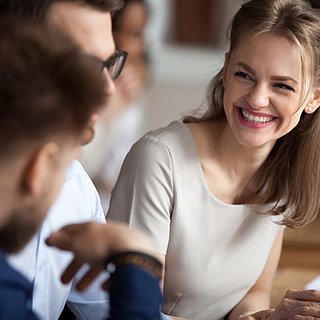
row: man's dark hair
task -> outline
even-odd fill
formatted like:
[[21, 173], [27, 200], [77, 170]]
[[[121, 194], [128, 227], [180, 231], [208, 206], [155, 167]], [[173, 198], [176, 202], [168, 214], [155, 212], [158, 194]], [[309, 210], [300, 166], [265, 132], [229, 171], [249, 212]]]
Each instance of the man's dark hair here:
[[119, 10], [123, 4], [123, 0], [0, 0], [0, 17], [11, 15], [21, 17], [27, 19], [31, 19], [35, 21], [43, 21], [47, 14], [52, 3], [60, 1], [71, 2], [75, 1], [91, 7], [94, 7], [102, 11], [106, 11], [112, 14]]
[[80, 136], [86, 127], [92, 114], [105, 104], [106, 97], [105, 86], [105, 80], [102, 74], [100, 63], [94, 58], [89, 56], [82, 52], [57, 32], [44, 27], [32, 26], [21, 19], [11, 19], [0, 20], [0, 134], [1, 156], [2, 160], [8, 159], [17, 152], [22, 152], [35, 144], [41, 144], [49, 137], [62, 138], [66, 135]]
[[121, 24], [122, 16], [128, 6], [132, 3], [138, 3], [143, 5], [149, 13], [150, 10], [148, 2], [145, 0], [123, 0], [123, 6], [114, 14], [112, 22], [112, 27], [113, 31], [119, 31]]

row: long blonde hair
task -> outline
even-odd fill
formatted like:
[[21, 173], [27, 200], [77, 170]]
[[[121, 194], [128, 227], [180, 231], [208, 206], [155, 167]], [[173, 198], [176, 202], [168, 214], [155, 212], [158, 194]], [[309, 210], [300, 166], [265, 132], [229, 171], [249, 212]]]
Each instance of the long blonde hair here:
[[[248, 204], [260, 205], [275, 204], [272, 209], [264, 214], [278, 215], [284, 213], [283, 223], [290, 227], [300, 227], [311, 223], [316, 217], [320, 209], [320, 114], [318, 110], [311, 114], [303, 113], [297, 126], [290, 132], [278, 140], [267, 159], [252, 178], [257, 190], [244, 198]], [[312, 62], [311, 75], [313, 88], [319, 86], [320, 82], [320, 12], [312, 8], [308, 2], [303, 0], [252, 0], [242, 5], [234, 17], [230, 29], [230, 54], [236, 46], [241, 44], [243, 37], [269, 32], [282, 36], [295, 43], [300, 50], [301, 56], [302, 73], [305, 77], [307, 72], [304, 59], [303, 50], [310, 52]], [[212, 80], [208, 86], [207, 97], [208, 109], [201, 117], [185, 117], [185, 122], [198, 122], [208, 120], [216, 120], [225, 117], [223, 105], [224, 90], [222, 80], [223, 68]]]

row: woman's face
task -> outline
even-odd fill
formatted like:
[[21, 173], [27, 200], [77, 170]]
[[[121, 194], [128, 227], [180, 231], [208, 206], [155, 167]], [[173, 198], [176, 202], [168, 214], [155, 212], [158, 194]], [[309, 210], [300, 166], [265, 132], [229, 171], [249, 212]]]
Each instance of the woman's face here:
[[144, 32], [148, 19], [148, 13], [147, 9], [143, 3], [137, 2], [134, 1], [128, 4], [123, 11], [119, 23], [119, 29], [114, 34], [115, 40], [117, 47], [128, 52], [129, 56], [132, 55], [139, 55], [143, 53], [145, 49], [144, 38]]
[[[283, 37], [269, 33], [265, 33], [256, 36], [245, 38], [226, 58], [223, 82], [225, 90], [224, 97], [224, 108], [226, 116], [234, 137], [243, 146], [252, 147], [273, 146], [276, 140], [288, 133], [297, 125], [304, 110], [313, 112], [317, 109], [314, 93], [307, 89], [311, 86], [311, 58], [305, 51], [305, 64], [306, 76], [302, 78], [300, 50], [294, 44]], [[307, 96], [303, 92], [303, 85], [307, 91]]]

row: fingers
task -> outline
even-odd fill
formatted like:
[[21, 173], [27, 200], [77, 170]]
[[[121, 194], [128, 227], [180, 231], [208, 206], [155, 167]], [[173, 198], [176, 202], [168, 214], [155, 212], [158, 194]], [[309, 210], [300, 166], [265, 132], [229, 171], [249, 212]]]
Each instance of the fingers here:
[[274, 319], [297, 319], [295, 320], [310, 318], [320, 318], [320, 292], [313, 290], [307, 290], [299, 291], [289, 290], [279, 304], [276, 309], [272, 317]]
[[240, 316], [241, 319], [246, 320], [262, 320], [269, 319], [272, 314], [273, 314], [274, 310], [275, 309], [267, 309], [265, 310], [261, 310], [261, 311], [246, 315]]
[[281, 309], [280, 307], [280, 312], [293, 316], [317, 317], [316, 318], [320, 317], [320, 306], [318, 303], [314, 302], [310, 302], [293, 300], [285, 298], [284, 300], [283, 298]]
[[61, 277], [62, 284], [63, 283], [67, 283], [71, 281], [75, 275], [83, 265], [83, 262], [80, 261], [76, 259], [74, 259], [67, 267], [63, 273]]
[[81, 279], [76, 285], [76, 289], [79, 291], [82, 291], [86, 289], [94, 280], [102, 271], [104, 269], [100, 268], [92, 267]]
[[288, 298], [294, 300], [307, 301], [311, 301], [320, 303], [320, 291], [312, 290], [300, 290], [302, 291], [294, 290], [288, 290], [285, 295], [284, 298]]
[[[86, 289], [93, 281], [104, 269], [101, 267], [95, 267], [91, 266], [89, 270], [83, 275], [76, 285], [76, 289], [79, 291], [82, 291]], [[62, 284], [63, 283], [67, 283], [71, 281], [76, 274], [84, 264], [81, 260], [74, 259], [68, 266], [63, 273], [61, 277]]]
[[257, 313], [259, 313], [259, 319], [263, 320], [266, 319], [267, 319], [273, 314], [274, 310], [275, 309], [266, 309], [268, 310], [263, 310]]
[[57, 231], [59, 232], [52, 233], [45, 241], [48, 246], [53, 246], [63, 250], [65, 250], [66, 243], [67, 245], [68, 243], [68, 239], [69, 237], [61, 232], [62, 231]]
[[78, 226], [76, 225], [68, 225], [57, 231], [52, 233], [46, 240], [46, 244], [49, 246], [53, 246], [58, 248], [62, 250], [71, 250], [72, 248], [72, 241], [69, 240], [73, 238], [72, 234], [78, 230]]

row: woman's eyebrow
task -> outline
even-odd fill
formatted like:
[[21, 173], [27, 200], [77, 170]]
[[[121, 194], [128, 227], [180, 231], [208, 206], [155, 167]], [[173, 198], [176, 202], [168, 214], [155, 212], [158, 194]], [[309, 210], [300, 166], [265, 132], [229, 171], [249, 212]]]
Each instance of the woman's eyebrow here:
[[[274, 75], [270, 78], [273, 80], [284, 81], [289, 81], [293, 82], [297, 84], [300, 83], [296, 79], [290, 76]], [[243, 62], [238, 62], [237, 65], [243, 68], [252, 74], [255, 75], [256, 73], [254, 69], [245, 63]]]

